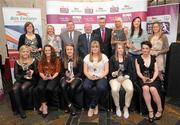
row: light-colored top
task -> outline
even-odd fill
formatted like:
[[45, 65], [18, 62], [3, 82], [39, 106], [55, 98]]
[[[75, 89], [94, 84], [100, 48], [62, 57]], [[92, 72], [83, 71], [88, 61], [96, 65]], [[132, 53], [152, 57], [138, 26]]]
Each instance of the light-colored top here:
[[163, 34], [160, 38], [157, 36], [153, 35], [149, 36], [151, 37], [149, 38], [152, 45], [151, 51], [151, 55], [155, 55], [156, 57], [156, 59], [159, 71], [164, 71], [165, 69], [166, 60], [165, 56], [167, 52], [169, 49], [168, 39], [167, 39], [166, 35]]
[[[131, 42], [133, 46], [134, 47], [130, 49], [129, 48], [129, 53], [135, 54], [136, 55], [140, 55], [141, 53], [141, 44], [143, 41], [147, 41], [148, 40], [148, 36], [146, 31], [144, 30], [143, 29], [142, 34], [139, 38], [138, 33], [134, 32], [133, 36], [131, 38], [130, 34], [131, 36], [131, 30], [129, 30], [128, 34], [128, 38], [129, 42]], [[134, 49], [133, 48], [135, 48], [139, 50], [140, 51], [133, 51]]]
[[48, 35], [48, 44], [50, 44], [55, 50], [58, 57], [60, 54], [61, 49], [62, 51], [62, 46], [60, 37], [55, 35], [52, 36]]
[[90, 62], [90, 54], [89, 54], [85, 56], [84, 60], [83, 60], [85, 64], [87, 64], [89, 70], [92, 74], [96, 76], [100, 76], [102, 73], [104, 69], [106, 62], [107, 64], [109, 60], [105, 54], [102, 54], [102, 60], [98, 62], [98, 60], [94, 60], [93, 62]]

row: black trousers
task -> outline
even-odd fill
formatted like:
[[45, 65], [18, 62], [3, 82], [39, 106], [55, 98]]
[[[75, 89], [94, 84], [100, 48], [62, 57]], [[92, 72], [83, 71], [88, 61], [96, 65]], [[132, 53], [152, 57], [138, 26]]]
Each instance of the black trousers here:
[[66, 103], [66, 104], [70, 105], [68, 104], [72, 104], [73, 98], [75, 95], [76, 88], [79, 87], [79, 86], [82, 82], [83, 81], [79, 78], [75, 78], [71, 83], [67, 83], [65, 77], [63, 77], [60, 82], [60, 86], [62, 90], [63, 96]]
[[46, 102], [47, 102], [47, 98], [50, 97], [51, 97], [52, 94], [54, 89], [57, 85], [59, 80], [59, 77], [58, 76], [52, 80], [43, 80], [41, 77], [37, 86], [37, 88], [40, 100], [41, 103]]

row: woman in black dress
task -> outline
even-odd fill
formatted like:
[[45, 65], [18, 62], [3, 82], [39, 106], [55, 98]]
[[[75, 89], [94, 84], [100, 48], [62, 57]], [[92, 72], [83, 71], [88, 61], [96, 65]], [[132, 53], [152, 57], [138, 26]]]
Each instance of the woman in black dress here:
[[[138, 58], [137, 58], [135, 62], [137, 73], [140, 79], [140, 82], [142, 86], [143, 92], [143, 96], [145, 100], [145, 102], [149, 112], [149, 121], [152, 122], [154, 121], [152, 120], [157, 120], [161, 118], [162, 116], [162, 107], [160, 95], [159, 96], [158, 90], [160, 86], [158, 76], [158, 69], [156, 61], [155, 56], [150, 55], [150, 52], [152, 45], [149, 41], [145, 41], [141, 43], [142, 56], [141, 54]], [[151, 94], [152, 96], [152, 97], [157, 106], [158, 110], [154, 116], [154, 112], [151, 103]]]

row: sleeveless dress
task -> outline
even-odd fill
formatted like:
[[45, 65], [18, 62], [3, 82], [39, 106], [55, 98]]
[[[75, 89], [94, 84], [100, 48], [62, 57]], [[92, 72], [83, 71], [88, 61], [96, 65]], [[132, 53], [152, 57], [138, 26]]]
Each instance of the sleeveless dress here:
[[[137, 59], [138, 65], [139, 63], [141, 73], [145, 76], [149, 76], [147, 77], [152, 78], [154, 73], [154, 68], [156, 60], [155, 56], [152, 56], [151, 54], [151, 61], [149, 67], [147, 67], [144, 65], [144, 61], [142, 57], [141, 58], [141, 54]], [[159, 82], [159, 78], [158, 77], [151, 83], [143, 83], [143, 82], [140, 78], [140, 85], [142, 86], [146, 85], [150, 87], [152, 87], [159, 88], [160, 86]]]

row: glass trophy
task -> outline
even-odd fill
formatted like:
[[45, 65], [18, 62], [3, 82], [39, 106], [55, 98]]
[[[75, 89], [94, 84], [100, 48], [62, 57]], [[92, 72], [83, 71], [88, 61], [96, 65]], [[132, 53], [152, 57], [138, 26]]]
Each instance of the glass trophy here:
[[47, 66], [45, 66], [45, 75], [48, 80], [51, 76], [51, 74], [49, 70], [48, 71], [49, 67]]
[[24, 69], [22, 70], [26, 72], [25, 73], [24, 78], [28, 79], [32, 79], [31, 70], [30, 72], [29, 65], [27, 63], [23, 63], [22, 68]]
[[123, 76], [123, 72], [125, 69], [123, 64], [119, 64], [118, 75], [119, 76]]
[[74, 75], [73, 72], [73, 62], [74, 61], [70, 60], [68, 62], [68, 68], [65, 74], [66, 76], [66, 80], [68, 80], [68, 81], [72, 79]]

